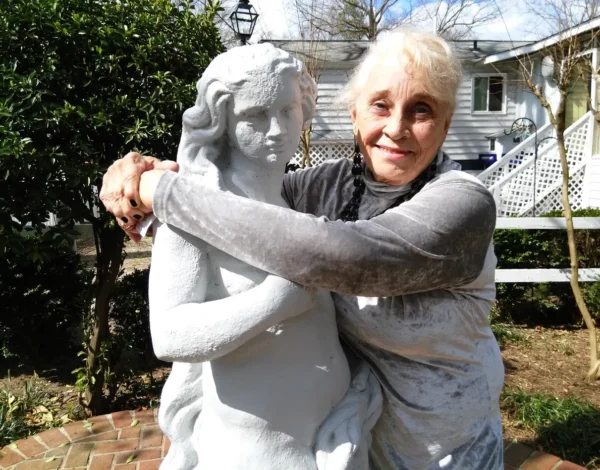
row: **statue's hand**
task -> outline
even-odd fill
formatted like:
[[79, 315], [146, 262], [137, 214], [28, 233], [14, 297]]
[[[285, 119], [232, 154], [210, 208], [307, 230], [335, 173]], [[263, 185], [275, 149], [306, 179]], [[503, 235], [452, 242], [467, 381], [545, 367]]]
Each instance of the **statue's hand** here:
[[275, 302], [287, 306], [291, 309], [288, 315], [293, 316], [301, 314], [313, 308], [316, 303], [316, 290], [307, 288], [283, 278], [273, 275], [269, 275], [261, 285], [268, 287], [272, 294]]
[[[143, 219], [145, 215], [152, 212], [152, 206], [147, 204], [148, 197], [153, 195], [154, 185], [151, 195], [149, 195], [150, 184], [147, 185], [144, 200], [140, 196], [140, 180], [143, 173], [153, 170], [167, 170], [178, 171], [179, 167], [176, 162], [168, 161], [161, 161], [156, 158], [148, 156], [143, 156], [138, 153], [132, 152], [112, 164], [104, 175], [100, 198], [108, 211], [114, 214], [120, 227], [127, 233], [132, 240], [137, 241], [141, 238], [136, 229], [137, 222]], [[154, 178], [149, 178], [148, 183], [154, 180]]]

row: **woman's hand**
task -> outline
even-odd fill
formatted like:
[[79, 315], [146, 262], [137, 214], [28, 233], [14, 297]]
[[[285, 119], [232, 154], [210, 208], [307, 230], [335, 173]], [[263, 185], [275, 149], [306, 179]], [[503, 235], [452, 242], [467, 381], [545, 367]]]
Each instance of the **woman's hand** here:
[[132, 152], [112, 164], [104, 175], [100, 198], [108, 211], [114, 214], [120, 227], [136, 242], [141, 238], [135, 229], [137, 222], [142, 220], [148, 214], [152, 212], [151, 198], [154, 192], [159, 175], [155, 174], [148, 179], [145, 189], [143, 201], [140, 195], [140, 177], [146, 172], [154, 170], [167, 170], [178, 171], [179, 167], [177, 163], [172, 161], [161, 161], [153, 157], [143, 156], [138, 153]]

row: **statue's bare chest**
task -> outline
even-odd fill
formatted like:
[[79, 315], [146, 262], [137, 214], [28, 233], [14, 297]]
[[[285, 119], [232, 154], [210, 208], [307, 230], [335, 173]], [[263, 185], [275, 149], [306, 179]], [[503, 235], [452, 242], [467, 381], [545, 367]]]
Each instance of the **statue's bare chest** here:
[[220, 299], [231, 296], [250, 289], [263, 282], [267, 274], [265, 272], [251, 266], [209, 245], [207, 249], [209, 265], [209, 276], [207, 290], [207, 301]]

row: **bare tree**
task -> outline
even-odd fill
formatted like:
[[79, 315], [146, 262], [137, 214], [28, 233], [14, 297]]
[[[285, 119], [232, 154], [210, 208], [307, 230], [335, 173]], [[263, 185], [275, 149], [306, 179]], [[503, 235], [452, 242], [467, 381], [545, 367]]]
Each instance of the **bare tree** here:
[[413, 23], [419, 23], [425, 21], [429, 22], [433, 24], [432, 30], [441, 36], [447, 39], [454, 40], [464, 39], [472, 36], [473, 29], [490, 22], [499, 16], [499, 11], [495, 2], [490, 0], [477, 1], [471, 0], [437, 0], [433, 1], [421, 0], [418, 7], [413, 13]]
[[[299, 52], [309, 74], [315, 81], [318, 84], [322, 68], [324, 61], [325, 51], [322, 43], [328, 36], [322, 27], [317, 26], [319, 16], [318, 13], [322, 7], [322, 1], [318, 0], [294, 0], [294, 6], [299, 34], [301, 40]], [[302, 155], [301, 167], [303, 168], [312, 166], [310, 153], [312, 132], [312, 121], [307, 128], [303, 130], [301, 137], [300, 144]]]
[[357, 40], [375, 40], [381, 32], [392, 30], [402, 25], [422, 26], [427, 23], [431, 23], [430, 29], [448, 39], [462, 39], [471, 35], [474, 28], [490, 22], [498, 16], [499, 12], [494, 0], [418, 0], [414, 3], [395, 0], [328, 0], [321, 2], [321, 6], [311, 11], [304, 5], [314, 3], [312, 0], [300, 0], [300, 8], [307, 16], [312, 15], [316, 27], [321, 29], [333, 38]]
[[[571, 274], [570, 284], [579, 310], [589, 331], [589, 355], [590, 365], [587, 377], [592, 380], [600, 379], [600, 364], [596, 326], [583, 297], [579, 280], [579, 262], [569, 192], [569, 169], [565, 139], [567, 99], [575, 83], [590, 73], [589, 64], [582, 60], [582, 53], [592, 47], [596, 39], [597, 30], [581, 34], [575, 29], [586, 18], [589, 12], [578, 10], [580, 22], [574, 15], [575, 11], [570, 8], [569, 0], [565, 0], [561, 8], [554, 9], [555, 23], [559, 25], [570, 25], [557, 35], [557, 40], [550, 46], [538, 52], [540, 55], [552, 57], [555, 65], [552, 79], [556, 87], [558, 98], [554, 106], [547, 99], [543, 89], [536, 79], [536, 64], [539, 56], [527, 55], [518, 59], [519, 69], [525, 83], [547, 113], [556, 133], [562, 172], [562, 184], [561, 191], [564, 217], [566, 221]], [[593, 110], [598, 121], [600, 117], [598, 110]]]
[[565, 31], [569, 31], [578, 26], [596, 17], [600, 14], [600, 0], [584, 0], [572, 2], [568, 0], [526, 0], [526, 5], [529, 12], [535, 15], [543, 24], [544, 28], [538, 28], [547, 33], [558, 34]]
[[325, 0], [317, 4], [312, 0], [298, 0], [298, 8], [304, 16], [312, 19], [315, 28], [319, 29], [330, 38], [354, 40], [375, 40], [381, 32], [388, 31], [408, 22], [411, 15], [411, 8], [405, 8], [404, 3], [399, 0]]

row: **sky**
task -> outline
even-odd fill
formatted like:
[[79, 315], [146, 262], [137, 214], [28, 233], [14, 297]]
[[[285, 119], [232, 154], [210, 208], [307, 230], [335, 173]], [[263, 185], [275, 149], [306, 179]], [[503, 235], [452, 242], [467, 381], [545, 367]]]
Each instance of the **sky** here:
[[[527, 11], [526, 0], [495, 0], [502, 15], [494, 21], [476, 29], [474, 38], [494, 40], [535, 40], [549, 35], [550, 31], [535, 15]], [[251, 0], [251, 4], [255, 7], [260, 16], [259, 16], [252, 42], [262, 39], [289, 39], [298, 37], [297, 27], [293, 17], [294, 9], [289, 7], [291, 0]], [[428, 30], [428, 25], [424, 24], [423, 28]], [[433, 30], [433, 25], [429, 26]]]

